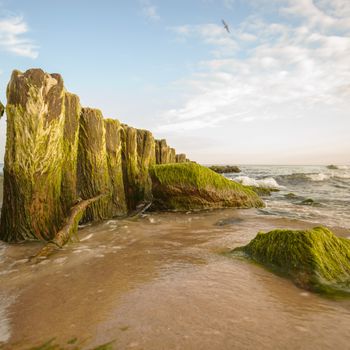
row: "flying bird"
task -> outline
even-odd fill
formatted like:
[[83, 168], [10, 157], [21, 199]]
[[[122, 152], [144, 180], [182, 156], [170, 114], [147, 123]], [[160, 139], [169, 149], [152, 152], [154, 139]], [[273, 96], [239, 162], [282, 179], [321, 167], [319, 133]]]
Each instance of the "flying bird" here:
[[222, 19], [222, 22], [224, 27], [229, 34], [230, 32], [229, 27], [227, 23]]

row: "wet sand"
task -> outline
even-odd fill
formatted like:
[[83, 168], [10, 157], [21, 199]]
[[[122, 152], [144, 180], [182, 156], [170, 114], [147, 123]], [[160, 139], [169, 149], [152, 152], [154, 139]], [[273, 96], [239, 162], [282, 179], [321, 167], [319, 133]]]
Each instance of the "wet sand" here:
[[[220, 253], [249, 242], [259, 230], [269, 230], [273, 228], [305, 228], [315, 226], [307, 223], [257, 215], [255, 210], [226, 210], [187, 214], [167, 213], [156, 213], [132, 220], [111, 220], [97, 225], [85, 227], [79, 231], [80, 242], [70, 244], [49, 259], [35, 265], [26, 262], [26, 258], [34, 254], [40, 247], [38, 243], [19, 245], [0, 244], [0, 340], [6, 349], [26, 349], [55, 337], [57, 342], [63, 345], [70, 339], [78, 337], [86, 349], [113, 340], [115, 349], [308, 349], [350, 348], [350, 300], [330, 300], [300, 289], [288, 280], [277, 276], [259, 266], [237, 258], [230, 258]], [[339, 235], [350, 236], [349, 231], [335, 230]]]

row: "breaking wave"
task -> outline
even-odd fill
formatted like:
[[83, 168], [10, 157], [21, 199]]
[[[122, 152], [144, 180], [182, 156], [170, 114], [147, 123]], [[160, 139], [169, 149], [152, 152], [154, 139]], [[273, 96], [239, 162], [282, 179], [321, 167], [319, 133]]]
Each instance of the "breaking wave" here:
[[306, 174], [307, 177], [313, 181], [318, 182], [327, 180], [332, 176], [323, 173], [320, 173], [316, 174]]
[[262, 179], [257, 179], [251, 178], [247, 176], [239, 176], [233, 179], [233, 180], [242, 184], [246, 186], [252, 186], [270, 189], [278, 189], [283, 188], [277, 182], [274, 178], [270, 177]]

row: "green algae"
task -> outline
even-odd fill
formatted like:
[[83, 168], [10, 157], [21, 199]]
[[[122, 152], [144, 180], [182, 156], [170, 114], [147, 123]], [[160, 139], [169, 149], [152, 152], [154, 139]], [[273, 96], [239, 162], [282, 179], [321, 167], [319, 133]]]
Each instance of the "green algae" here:
[[177, 164], [154, 165], [150, 170], [153, 186], [154, 203], [153, 207], [159, 209], [182, 210], [229, 207], [240, 207], [244, 208], [255, 207], [261, 207], [264, 205], [262, 201], [254, 191], [242, 185], [227, 179], [207, 168], [194, 163], [181, 163]]
[[271, 196], [271, 189], [267, 188], [260, 187], [256, 186], [248, 186], [249, 188], [260, 196]]
[[[53, 338], [47, 341], [46, 342], [36, 346], [28, 348], [28, 350], [81, 350], [86, 348], [86, 340], [80, 341], [79, 340], [79, 339], [75, 337], [67, 341], [65, 345], [61, 343], [57, 343], [56, 338]], [[114, 349], [115, 341], [111, 341], [112, 342], [105, 343], [88, 349], [92, 350], [110, 350]]]
[[328, 229], [324, 227], [316, 227], [309, 230], [274, 230], [267, 233], [259, 232], [251, 242], [245, 246], [234, 249], [231, 253], [238, 254], [243, 253], [250, 258], [281, 274], [285, 275], [292, 279], [298, 287], [314, 291], [328, 294], [341, 293], [350, 294], [350, 240], [336, 236]]

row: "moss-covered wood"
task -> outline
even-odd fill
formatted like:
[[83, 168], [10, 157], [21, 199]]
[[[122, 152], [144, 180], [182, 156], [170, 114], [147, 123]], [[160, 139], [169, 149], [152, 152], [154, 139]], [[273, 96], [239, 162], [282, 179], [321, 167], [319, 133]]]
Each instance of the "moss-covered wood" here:
[[149, 168], [155, 164], [155, 141], [151, 132], [146, 130], [137, 129], [137, 148], [138, 160], [139, 174], [138, 181], [139, 201], [144, 201], [148, 202], [152, 200], [152, 186], [151, 179], [149, 173]]
[[2, 117], [5, 111], [5, 107], [4, 106], [1, 102], [0, 100], [0, 119]]
[[62, 78], [56, 74], [48, 74], [39, 69], [33, 69], [23, 73], [14, 70], [7, 91], [7, 132], [4, 171], [4, 195], [1, 218], [0, 238], [5, 241], [17, 241], [35, 239], [51, 239], [60, 227], [64, 216], [61, 207], [61, 188], [62, 164], [64, 159], [63, 142], [65, 109], [64, 102], [64, 91]]
[[77, 234], [79, 222], [80, 222], [88, 206], [104, 197], [104, 195], [100, 195], [93, 198], [81, 201], [73, 206], [70, 210], [69, 215], [65, 220], [62, 227], [55, 235], [36, 255], [32, 257], [32, 261], [48, 258], [57, 248], [62, 248], [73, 236]]
[[175, 157], [176, 163], [185, 163], [186, 161], [186, 154], [180, 153], [182, 154], [176, 154], [176, 159]]
[[186, 210], [212, 208], [235, 207], [245, 208], [254, 207], [262, 207], [264, 204], [257, 194], [250, 189], [242, 185], [227, 179], [207, 168], [194, 163], [183, 163], [177, 164], [156, 165], [151, 168], [150, 172], [152, 180], [153, 192], [153, 208], [163, 210]]
[[174, 148], [170, 148], [169, 150], [168, 163], [176, 163], [176, 150]]
[[237, 254], [243, 253], [252, 259], [272, 269], [289, 277], [299, 286], [303, 288], [315, 291], [328, 293], [341, 292], [350, 293], [350, 240], [336, 236], [328, 229], [324, 227], [316, 227], [309, 230], [274, 230], [267, 233], [260, 232], [248, 245], [234, 249], [232, 253]]
[[170, 159], [169, 152], [170, 154], [170, 149], [165, 139], [161, 139], [163, 140], [156, 140], [156, 163], [159, 164], [165, 164], [169, 163], [169, 157]]
[[62, 207], [65, 216], [67, 216], [71, 208], [76, 201], [77, 197], [77, 159], [79, 135], [79, 127], [81, 108], [79, 97], [73, 94], [66, 92], [64, 97], [65, 111], [64, 131], [63, 140], [63, 156], [64, 158], [62, 166], [61, 198]]
[[139, 199], [137, 179], [139, 175], [138, 159], [137, 148], [137, 130], [124, 124], [122, 126], [123, 128], [121, 133], [122, 147], [122, 160], [123, 176], [125, 191], [125, 195], [129, 211], [130, 210], [134, 210], [136, 206]]
[[100, 110], [88, 108], [83, 108], [80, 119], [79, 145], [78, 150], [78, 194], [83, 200], [93, 198], [101, 194], [108, 194], [110, 195], [99, 200], [88, 207], [82, 220], [85, 222], [98, 221], [112, 217], [114, 213], [111, 199], [113, 191], [109, 176], [106, 147], [105, 128], [102, 114]]
[[151, 132], [130, 127], [126, 125], [123, 125], [122, 138], [122, 159], [124, 184], [128, 209], [131, 211], [135, 210], [137, 205], [145, 201], [150, 201], [152, 198], [152, 188], [149, 173], [149, 167], [156, 163], [155, 142]]
[[121, 134], [122, 128], [120, 122], [117, 120], [109, 119], [104, 120], [106, 135], [106, 142], [107, 160], [109, 177], [112, 189], [112, 196], [111, 198], [113, 210], [113, 216], [125, 215], [128, 211], [127, 206], [125, 195], [125, 191], [123, 178], [122, 159], [122, 151]]

